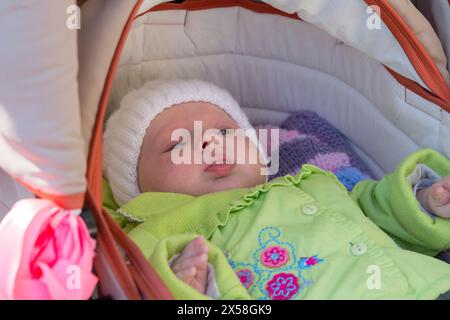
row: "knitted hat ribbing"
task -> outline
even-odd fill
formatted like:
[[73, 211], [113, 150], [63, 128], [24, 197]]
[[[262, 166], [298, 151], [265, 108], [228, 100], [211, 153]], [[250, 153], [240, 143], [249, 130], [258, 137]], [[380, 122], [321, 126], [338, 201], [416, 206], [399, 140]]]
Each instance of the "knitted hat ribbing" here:
[[149, 82], [139, 89], [130, 92], [121, 100], [120, 108], [113, 113], [107, 121], [104, 136], [103, 158], [104, 174], [110, 185], [114, 198], [118, 204], [122, 205], [139, 195], [140, 191], [137, 178], [137, 167], [140, 150], [147, 129], [154, 118], [165, 109], [181, 103], [199, 101], [212, 103], [225, 111], [230, 117], [236, 121], [240, 128], [251, 131], [250, 139], [257, 144], [256, 135], [245, 114], [232, 96], [226, 91], [210, 83], [199, 80], [178, 80], [159, 80]]

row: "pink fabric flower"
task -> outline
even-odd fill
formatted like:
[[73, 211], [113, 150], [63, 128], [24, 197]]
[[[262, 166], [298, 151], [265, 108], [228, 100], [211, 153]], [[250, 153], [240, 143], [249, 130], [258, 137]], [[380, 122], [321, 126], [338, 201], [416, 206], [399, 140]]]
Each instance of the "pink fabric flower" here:
[[236, 274], [240, 281], [244, 286], [247, 289], [252, 285], [254, 281], [254, 277], [252, 271], [248, 269], [242, 269], [236, 272]]
[[58, 207], [52, 202], [44, 199], [28, 199], [17, 202], [0, 224], [0, 297], [4, 299], [87, 299], [92, 295], [98, 279], [92, 274], [93, 259], [95, 254], [95, 242], [90, 236], [84, 222], [77, 214], [76, 210], [65, 210]]
[[288, 300], [294, 296], [298, 292], [300, 287], [299, 283], [299, 279], [295, 275], [288, 273], [280, 273], [276, 275], [267, 283], [266, 288], [270, 298], [274, 300]]
[[301, 269], [307, 269], [312, 267], [322, 262], [324, 260], [320, 259], [317, 255], [315, 255], [311, 257], [304, 257], [300, 258], [300, 260], [299, 265]]
[[272, 246], [263, 251], [261, 255], [261, 260], [262, 264], [268, 267], [273, 268], [277, 268], [287, 263], [289, 259], [289, 254], [287, 250], [279, 246]]

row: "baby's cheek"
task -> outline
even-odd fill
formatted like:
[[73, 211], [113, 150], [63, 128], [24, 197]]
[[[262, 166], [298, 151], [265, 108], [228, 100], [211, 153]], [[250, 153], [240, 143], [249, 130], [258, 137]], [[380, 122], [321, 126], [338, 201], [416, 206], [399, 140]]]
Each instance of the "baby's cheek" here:
[[170, 176], [171, 164], [165, 159], [159, 158], [154, 159], [146, 159], [147, 161], [143, 161], [139, 164], [140, 166], [138, 171], [140, 184], [143, 189], [142, 192], [154, 191], [156, 192], [161, 191], [166, 188], [166, 184], [170, 182]]
[[173, 189], [178, 192], [185, 193], [190, 193], [195, 191], [202, 184], [199, 178], [199, 174], [200, 166], [192, 165], [182, 164], [180, 165], [172, 165], [167, 172], [166, 178], [168, 181], [168, 185], [173, 186]]
[[266, 182], [266, 176], [262, 174], [262, 170], [260, 170], [264, 167], [260, 164], [249, 164], [242, 166], [240, 169], [240, 175], [244, 181], [243, 182], [243, 187], [252, 187], [263, 183]]

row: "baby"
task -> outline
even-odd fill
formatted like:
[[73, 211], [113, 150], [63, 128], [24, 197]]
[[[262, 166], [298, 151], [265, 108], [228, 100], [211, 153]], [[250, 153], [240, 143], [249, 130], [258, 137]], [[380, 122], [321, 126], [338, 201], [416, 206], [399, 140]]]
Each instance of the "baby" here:
[[[177, 290], [181, 288], [169, 274], [168, 265], [176, 276], [197, 292], [217, 298], [238, 297], [226, 284], [230, 266], [237, 276], [227, 280], [234, 284], [237, 278], [254, 298], [284, 299], [301, 298], [355, 298], [348, 291], [356, 290], [352, 281], [333, 292], [322, 286], [319, 277], [332, 279], [325, 270], [312, 272], [316, 265], [335, 262], [334, 272], [344, 277], [339, 281], [349, 280], [342, 268], [359, 268], [355, 257], [366, 256], [368, 265], [378, 265], [389, 274], [380, 283], [394, 286], [385, 292], [361, 291], [358, 297], [411, 298], [435, 298], [450, 289], [450, 266], [421, 254], [399, 250], [397, 246], [429, 255], [450, 247], [450, 215], [450, 162], [432, 150], [422, 150], [406, 159], [396, 172], [379, 182], [372, 181], [362, 182], [349, 195], [331, 173], [306, 165], [296, 177], [288, 176], [268, 182], [264, 170], [268, 165], [262, 149], [245, 115], [229, 93], [209, 83], [197, 80], [173, 80], [151, 82], [125, 96], [120, 108], [109, 119], [105, 133], [105, 174], [117, 203], [122, 207], [116, 211], [124, 224], [131, 223], [130, 235], [153, 263], [164, 278]], [[428, 268], [425, 273], [434, 275], [423, 282], [409, 279], [414, 272], [420, 274], [422, 266]], [[418, 282], [404, 288], [407, 282], [392, 278], [399, 272], [411, 283]], [[344, 236], [326, 237], [334, 231], [348, 233]], [[171, 252], [172, 256], [161, 258], [155, 252]], [[244, 129], [247, 134], [235, 134], [238, 129]], [[175, 237], [189, 234], [190, 240]], [[368, 220], [365, 215], [377, 224], [384, 232]], [[257, 154], [256, 161], [249, 161], [252, 155]], [[202, 135], [195, 134], [200, 124]], [[405, 266], [418, 266], [412, 271]], [[439, 279], [439, 285], [430, 282]], [[244, 143], [235, 143], [242, 138]], [[216, 245], [222, 252], [215, 251]]]

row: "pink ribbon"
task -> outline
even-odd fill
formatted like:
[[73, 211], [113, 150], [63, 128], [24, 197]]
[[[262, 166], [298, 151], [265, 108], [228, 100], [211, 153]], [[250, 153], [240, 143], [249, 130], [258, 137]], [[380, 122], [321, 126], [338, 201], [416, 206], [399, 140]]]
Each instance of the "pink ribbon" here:
[[93, 261], [95, 254], [95, 241], [91, 238], [84, 222], [78, 214], [79, 210], [67, 210], [57, 207], [53, 202], [42, 199], [26, 199], [17, 202], [0, 224], [0, 299], [88, 299], [92, 294], [97, 283], [97, 278], [92, 272]]

